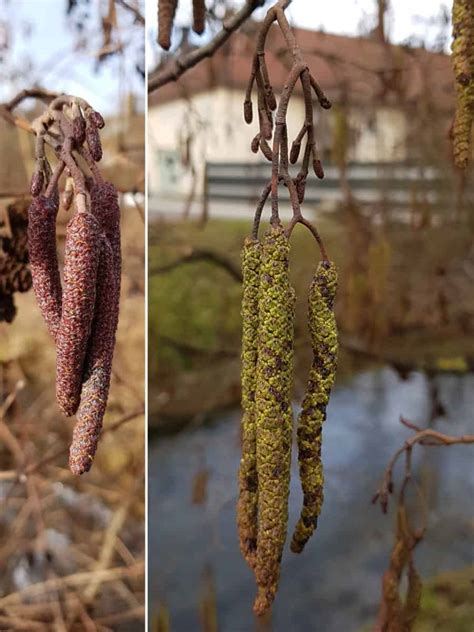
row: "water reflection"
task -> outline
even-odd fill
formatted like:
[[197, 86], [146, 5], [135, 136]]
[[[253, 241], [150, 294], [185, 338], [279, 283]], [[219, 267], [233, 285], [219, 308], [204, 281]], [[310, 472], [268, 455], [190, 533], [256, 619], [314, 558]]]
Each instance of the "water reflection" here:
[[[326, 467], [326, 499], [317, 534], [299, 557], [285, 550], [280, 587], [268, 629], [278, 632], [353, 632], [375, 616], [379, 597], [380, 578], [386, 566], [392, 540], [392, 516], [385, 517], [369, 503], [388, 459], [410, 432], [399, 424], [400, 414], [422, 425], [431, 413], [428, 380], [417, 373], [404, 382], [390, 369], [362, 373], [334, 390], [324, 431], [323, 454]], [[170, 609], [171, 629], [175, 632], [187, 632], [202, 629], [203, 573], [212, 573], [219, 632], [246, 632], [257, 629], [251, 610], [255, 590], [253, 579], [239, 553], [235, 525], [236, 479], [239, 457], [238, 433], [239, 411], [220, 415], [214, 424], [161, 440], [150, 448], [150, 512], [149, 535], [150, 572], [149, 589], [151, 613], [161, 599]], [[420, 475], [429, 494], [430, 514], [428, 537], [416, 552], [416, 559], [423, 576], [465, 566], [470, 562], [472, 551], [470, 528], [472, 513], [468, 499], [472, 499], [474, 490], [474, 470], [472, 466], [472, 446], [454, 446], [447, 448], [420, 448], [414, 455], [415, 472]], [[440, 397], [448, 413], [447, 417], [435, 420], [434, 425], [445, 433], [459, 434], [473, 432], [474, 377], [443, 376], [436, 379]], [[210, 471], [205, 505], [192, 504], [193, 478], [204, 467]], [[301, 499], [294, 455], [290, 502], [290, 529], [297, 520]]]

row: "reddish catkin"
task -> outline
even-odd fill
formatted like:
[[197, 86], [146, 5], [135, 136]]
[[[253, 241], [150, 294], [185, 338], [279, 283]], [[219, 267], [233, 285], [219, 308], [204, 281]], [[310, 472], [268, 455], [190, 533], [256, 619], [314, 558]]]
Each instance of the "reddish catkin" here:
[[171, 43], [171, 35], [173, 23], [177, 7], [177, 0], [159, 0], [158, 5], [158, 43], [164, 50], [169, 50]]
[[73, 119], [73, 135], [74, 141], [78, 144], [76, 145], [81, 145], [85, 142], [86, 138], [86, 120], [80, 115]]
[[99, 133], [96, 127], [92, 126], [88, 126], [86, 130], [86, 138], [90, 153], [92, 157], [95, 162], [99, 162], [102, 158], [103, 152]]
[[206, 12], [205, 0], [193, 0], [193, 31], [197, 34], [201, 35], [205, 29], [205, 10]]
[[50, 334], [55, 341], [60, 325], [62, 305], [62, 293], [56, 247], [56, 221], [58, 210], [58, 196], [54, 195], [51, 199], [41, 195], [33, 200], [28, 210], [28, 241], [30, 266], [33, 282], [33, 287], [37, 302]]
[[80, 475], [90, 470], [96, 452], [106, 408], [109, 390], [116, 331], [118, 320], [118, 306], [119, 290], [112, 247], [104, 234], [101, 242], [97, 281], [97, 294], [94, 318], [84, 373], [84, 381], [80, 406], [77, 415], [77, 420], [70, 449], [69, 464], [74, 475]]
[[30, 190], [32, 197], [36, 197], [40, 195], [43, 189], [44, 183], [44, 173], [40, 170], [36, 170], [33, 174], [31, 179], [30, 186]]
[[102, 116], [99, 112], [95, 111], [92, 111], [89, 116], [90, 124], [96, 128], [101, 129], [105, 127], [105, 122]]
[[117, 310], [120, 296], [121, 276], [121, 247], [120, 224], [120, 210], [117, 191], [114, 185], [108, 182], [103, 182], [93, 186], [91, 190], [91, 207], [95, 215], [100, 222], [103, 230], [104, 230], [113, 252], [114, 270], [118, 291], [116, 298], [117, 302]]
[[66, 234], [63, 301], [61, 323], [57, 338], [56, 394], [59, 407], [68, 417], [75, 413], [79, 404], [84, 363], [94, 312], [100, 241], [100, 228], [98, 220], [89, 212], [78, 212], [68, 223]]

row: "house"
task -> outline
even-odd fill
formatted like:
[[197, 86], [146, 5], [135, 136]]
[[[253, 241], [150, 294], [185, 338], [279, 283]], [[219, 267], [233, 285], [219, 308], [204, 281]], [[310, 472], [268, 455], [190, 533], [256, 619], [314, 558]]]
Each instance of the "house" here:
[[[449, 56], [424, 50], [386, 44], [373, 39], [343, 36], [295, 28], [295, 36], [311, 71], [333, 103], [332, 110], [321, 110], [316, 101], [314, 111], [319, 149], [331, 177], [337, 178], [336, 169], [331, 166], [337, 116], [343, 112], [349, 133], [348, 162], [360, 165], [407, 164], [416, 159], [429, 164], [448, 157], [447, 131], [454, 109], [454, 79]], [[148, 160], [150, 196], [182, 199], [191, 194], [199, 196], [205, 191], [219, 195], [218, 178], [228, 191], [251, 193], [247, 189], [231, 185], [256, 179], [255, 190], [268, 178], [268, 164], [250, 151], [250, 142], [257, 131], [257, 121], [247, 126], [243, 118], [243, 101], [253, 55], [258, 24], [251, 22], [235, 35], [216, 54], [185, 73], [177, 82], [168, 84], [150, 95]], [[273, 25], [268, 36], [266, 58], [271, 81], [278, 97], [292, 63], [279, 30]], [[304, 106], [301, 91], [295, 91], [291, 101], [288, 116], [289, 139], [296, 137], [304, 118]], [[446, 140], [444, 148], [434, 137]]]

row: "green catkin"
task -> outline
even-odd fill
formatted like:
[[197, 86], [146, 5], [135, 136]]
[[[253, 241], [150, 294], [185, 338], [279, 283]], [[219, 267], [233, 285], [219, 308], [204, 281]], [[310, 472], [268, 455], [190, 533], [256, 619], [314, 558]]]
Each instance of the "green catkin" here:
[[243, 279], [242, 320], [242, 365], [241, 372], [243, 417], [241, 425], [242, 453], [239, 472], [239, 495], [237, 517], [240, 547], [243, 556], [251, 568], [254, 569], [257, 543], [257, 513], [258, 483], [256, 457], [255, 387], [256, 383], [257, 349], [258, 328], [259, 318], [258, 308], [261, 255], [262, 248], [259, 241], [248, 238], [245, 242], [241, 255]]
[[454, 0], [452, 13], [453, 31], [452, 56], [456, 83], [457, 103], [453, 129], [453, 146], [454, 160], [457, 167], [466, 169], [470, 155], [471, 131], [474, 112], [474, 5], [473, 0]]
[[287, 532], [289, 483], [290, 479], [292, 421], [291, 397], [292, 393], [294, 318], [294, 296], [289, 279], [289, 241], [282, 226], [270, 228], [264, 240], [260, 272], [258, 353], [256, 377], [256, 446], [258, 481], [258, 526], [257, 551], [255, 571], [258, 589], [253, 611], [258, 615], [265, 613], [271, 605], [277, 591], [282, 554]]
[[291, 544], [291, 550], [296, 553], [300, 553], [316, 528], [323, 501], [323, 466], [321, 458], [322, 427], [326, 417], [326, 409], [335, 377], [338, 345], [337, 328], [333, 307], [337, 286], [337, 271], [333, 262], [323, 261], [318, 266], [310, 290], [308, 299], [309, 307], [309, 326], [313, 351], [313, 359], [306, 391], [298, 421], [298, 454], [301, 484], [304, 498], [300, 518], [295, 528]]

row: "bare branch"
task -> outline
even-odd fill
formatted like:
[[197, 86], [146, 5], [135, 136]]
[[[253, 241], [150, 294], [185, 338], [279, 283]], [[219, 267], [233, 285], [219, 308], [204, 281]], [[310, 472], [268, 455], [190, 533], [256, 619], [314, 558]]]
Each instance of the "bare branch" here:
[[211, 263], [223, 269], [236, 281], [240, 283], [242, 282], [242, 276], [241, 271], [223, 256], [211, 251], [205, 250], [193, 250], [179, 259], [159, 267], [154, 267], [149, 270], [149, 275], [153, 276], [169, 272], [183, 265], [203, 261]]
[[[175, 60], [171, 68], [160, 70], [150, 76], [148, 83], [148, 92], [151, 93], [170, 82], [175, 81], [188, 70], [196, 65], [204, 59], [212, 56], [229, 38], [252, 14], [257, 8], [263, 6], [265, 0], [246, 0], [245, 6], [231, 18], [223, 23], [222, 29], [217, 34], [208, 44], [179, 57]], [[292, 0], [284, 0], [285, 7], [289, 5]]]

